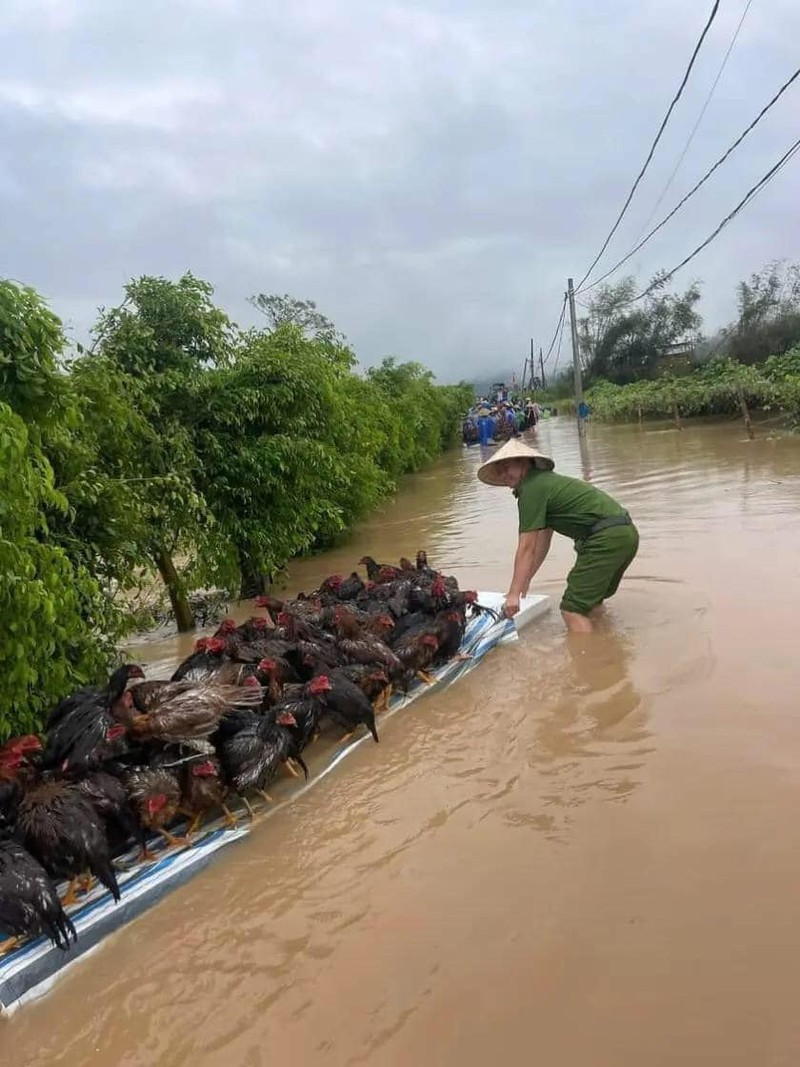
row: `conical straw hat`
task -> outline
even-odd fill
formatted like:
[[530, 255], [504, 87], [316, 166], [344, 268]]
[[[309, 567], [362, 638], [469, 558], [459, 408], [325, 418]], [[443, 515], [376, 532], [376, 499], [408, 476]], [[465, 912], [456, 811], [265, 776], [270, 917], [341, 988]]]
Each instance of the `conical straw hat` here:
[[534, 464], [538, 469], [550, 471], [554, 469], [554, 461], [518, 439], [512, 438], [499, 449], [492, 458], [478, 468], [477, 475], [480, 480], [489, 485], [503, 485], [504, 483], [497, 478], [497, 464], [509, 459], [524, 458], [533, 460]]

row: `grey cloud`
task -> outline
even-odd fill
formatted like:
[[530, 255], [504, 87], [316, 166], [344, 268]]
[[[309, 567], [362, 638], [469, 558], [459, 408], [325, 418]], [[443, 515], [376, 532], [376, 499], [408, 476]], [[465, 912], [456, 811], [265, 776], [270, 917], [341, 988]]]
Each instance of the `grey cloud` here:
[[[287, 291], [314, 298], [348, 335], [365, 364], [389, 354], [426, 361], [444, 380], [521, 364], [530, 336], [548, 344], [568, 273], [580, 277], [609, 228], [639, 167], [707, 14], [694, 0], [538, 2], [473, 0], [404, 0], [380, 5], [361, 0], [315, 0], [279, 7], [224, 0], [87, 4], [72, 0], [7, 0], [0, 111], [3, 236], [0, 271], [38, 286], [79, 336], [85, 336], [97, 305], [114, 303], [126, 278], [145, 272], [175, 276], [187, 268], [215, 283], [219, 299], [241, 323], [255, 320], [245, 297], [256, 291]], [[700, 132], [662, 209], [667, 210], [738, 133], [794, 67], [800, 15], [794, 0], [775, 0], [767, 13], [755, 2]], [[675, 284], [703, 277], [706, 326], [712, 330], [733, 313], [735, 282], [773, 257], [794, 257], [800, 234], [793, 203], [796, 181], [788, 169]], [[630, 264], [644, 280], [689, 252], [793, 141], [797, 104], [789, 96], [707, 189]], [[745, 0], [723, 8], [652, 167], [602, 266], [609, 265], [633, 244], [697, 116]]]

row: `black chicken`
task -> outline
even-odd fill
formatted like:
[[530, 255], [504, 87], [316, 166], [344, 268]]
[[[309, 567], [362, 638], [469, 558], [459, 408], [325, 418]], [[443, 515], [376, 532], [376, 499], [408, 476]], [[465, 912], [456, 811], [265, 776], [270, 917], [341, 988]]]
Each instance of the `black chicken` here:
[[76, 790], [88, 800], [103, 821], [112, 852], [124, 849], [130, 840], [138, 840], [144, 852], [145, 842], [144, 832], [134, 813], [126, 790], [121, 780], [106, 770], [95, 770], [76, 777], [74, 783]]
[[61, 699], [50, 712], [45, 724], [45, 730], [49, 732], [63, 719], [70, 716], [80, 707], [93, 706], [109, 709], [119, 701], [125, 691], [128, 684], [133, 678], [144, 678], [144, 670], [138, 664], [126, 664], [115, 670], [111, 675], [105, 689], [95, 686], [89, 686], [79, 689], [72, 694]]
[[358, 573], [353, 571], [347, 579], [340, 575], [334, 575], [324, 581], [320, 586], [319, 592], [330, 602], [345, 602], [353, 600], [365, 589], [364, 583]]
[[22, 939], [43, 934], [49, 937], [54, 946], [65, 951], [70, 947], [70, 939], [77, 940], [75, 927], [65, 912], [54, 884], [44, 867], [23, 847], [9, 837], [0, 838], [0, 932], [10, 938], [0, 945], [0, 955], [12, 951]]
[[376, 710], [387, 707], [391, 689], [390, 681], [386, 673], [382, 670], [373, 668], [367, 665], [353, 664], [338, 668], [339, 673], [358, 686]]
[[97, 766], [104, 760], [121, 756], [128, 748], [125, 722], [130, 721], [134, 700], [127, 689], [113, 703], [108, 704], [105, 696], [97, 700], [78, 704], [59, 718], [48, 732], [40, 762], [43, 769], [56, 769], [67, 770]]
[[64, 905], [74, 903], [77, 881], [89, 870], [109, 890], [116, 901], [120, 900], [120, 891], [112, 864], [109, 845], [103, 820], [87, 797], [81, 794], [74, 785], [46, 774], [41, 781], [26, 793], [19, 805], [17, 821], [25, 846], [52, 877], [71, 879]]
[[340, 670], [333, 670], [329, 676], [330, 688], [324, 695], [325, 709], [328, 717], [346, 731], [343, 741], [347, 740], [359, 725], [365, 724], [372, 735], [375, 742], [379, 741], [375, 720], [375, 712], [371, 703], [358, 685], [353, 682]]
[[205, 679], [217, 669], [228, 659], [226, 639], [220, 637], [206, 637], [198, 640], [192, 653], [181, 662], [169, 680], [175, 682], [185, 680], [200, 681]]
[[319, 674], [304, 685], [285, 686], [280, 703], [270, 710], [272, 715], [285, 711], [290, 713], [296, 722], [289, 727], [292, 742], [289, 752], [290, 758], [301, 764], [307, 776], [307, 771], [302, 760], [302, 752], [318, 734], [319, 721], [325, 710], [325, 696], [330, 688], [330, 680], [326, 674]]
[[227, 716], [217, 732], [215, 744], [225, 780], [239, 794], [252, 815], [246, 794], [255, 791], [266, 800], [272, 801], [265, 789], [291, 755], [292, 737], [287, 727], [296, 725], [293, 715], [286, 709], [274, 708], [264, 716], [250, 711], [237, 711]]

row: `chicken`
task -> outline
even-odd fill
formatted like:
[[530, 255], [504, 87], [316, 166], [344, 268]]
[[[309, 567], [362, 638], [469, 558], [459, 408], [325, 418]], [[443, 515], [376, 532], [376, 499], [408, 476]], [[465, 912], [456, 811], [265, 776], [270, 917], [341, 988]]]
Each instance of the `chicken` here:
[[103, 821], [112, 852], [125, 848], [130, 840], [138, 840], [143, 850], [145, 849], [144, 833], [136, 818], [124, 785], [118, 777], [104, 770], [96, 770], [80, 776], [74, 782], [76, 790], [88, 800]]
[[50, 732], [65, 718], [69, 717], [80, 708], [88, 706], [101, 707], [108, 710], [120, 700], [129, 682], [135, 678], [144, 678], [144, 670], [138, 664], [128, 664], [122, 666], [113, 672], [105, 689], [94, 686], [84, 687], [61, 699], [50, 712], [45, 724], [45, 731]]
[[382, 641], [372, 635], [365, 633], [359, 626], [357, 619], [342, 607], [336, 614], [336, 623], [339, 647], [350, 662], [380, 666], [386, 669], [390, 677], [402, 672], [402, 663], [390, 648]]
[[195, 645], [194, 651], [180, 664], [171, 677], [170, 681], [175, 682], [185, 680], [198, 682], [205, 679], [224, 663], [228, 659], [226, 639], [220, 637], [206, 637], [198, 640]]
[[375, 722], [375, 712], [371, 703], [358, 685], [353, 682], [339, 670], [333, 670], [329, 677], [330, 687], [324, 696], [325, 710], [330, 719], [346, 731], [343, 741], [348, 739], [360, 724], [366, 725], [377, 744], [379, 740]]
[[426, 673], [426, 669], [432, 664], [440, 643], [439, 638], [432, 632], [424, 630], [405, 635], [395, 646], [395, 652], [409, 673], [413, 673], [428, 685], [435, 680]]
[[120, 891], [111, 861], [110, 849], [103, 820], [90, 801], [74, 785], [46, 774], [39, 783], [27, 791], [19, 805], [17, 822], [25, 847], [54, 879], [69, 878], [71, 882], [64, 904], [74, 903], [77, 880], [88, 870], [110, 891], [116, 902], [120, 900]]
[[18, 806], [24, 794], [25, 786], [35, 778], [36, 772], [23, 748], [14, 749], [9, 741], [0, 752], [0, 831], [15, 826]]
[[276, 659], [264, 658], [257, 664], [257, 677], [262, 686], [264, 693], [262, 704], [263, 709], [273, 706], [280, 701], [284, 686], [284, 674], [281, 664]]
[[353, 570], [347, 579], [340, 575], [335, 575], [323, 582], [320, 587], [320, 592], [328, 595], [333, 602], [345, 602], [354, 600], [365, 588], [364, 583], [358, 573]]
[[266, 609], [271, 616], [276, 617], [281, 612], [288, 612], [296, 616], [305, 618], [316, 616], [323, 605], [318, 599], [301, 596], [295, 599], [288, 598], [284, 599], [273, 597], [269, 595], [263, 595], [256, 598], [255, 602], [257, 606]]
[[180, 774], [181, 796], [181, 810], [192, 819], [187, 832], [187, 837], [196, 831], [203, 819], [215, 808], [221, 808], [229, 825], [236, 826], [236, 820], [225, 804], [228, 791], [222, 779], [222, 770], [218, 757], [210, 756], [199, 760], [183, 763]]
[[281, 765], [289, 758], [292, 747], [292, 737], [287, 727], [297, 725], [291, 711], [277, 708], [263, 716], [247, 710], [238, 711], [227, 717], [218, 732], [216, 744], [219, 759], [226, 781], [247, 803], [246, 793], [257, 792], [268, 801], [272, 801], [265, 789], [276, 775]]
[[339, 673], [358, 686], [376, 710], [387, 707], [391, 689], [389, 678], [383, 670], [375, 669], [367, 665], [352, 664], [338, 669]]
[[54, 884], [44, 867], [22, 846], [10, 838], [0, 839], [0, 932], [10, 938], [0, 945], [0, 955], [13, 950], [23, 939], [45, 934], [56, 947], [65, 951], [70, 948], [70, 939], [77, 941], [77, 935], [73, 923], [65, 913]]
[[130, 721], [133, 701], [130, 691], [125, 689], [113, 702], [105, 692], [76, 703], [56, 719], [47, 734], [40, 765], [45, 769], [71, 769], [77, 767], [92, 767], [106, 759], [121, 755], [127, 748], [125, 721]]
[[[170, 845], [176, 846], [186, 843], [184, 839], [174, 836], [167, 828], [174, 820], [179, 810], [181, 799], [181, 791], [178, 778], [172, 769], [162, 766], [144, 766], [127, 769], [123, 774], [122, 780], [132, 807], [143, 830], [155, 832], [164, 837]], [[153, 858], [143, 846], [142, 859]]]
[[370, 556], [363, 556], [359, 561], [359, 565], [365, 566], [369, 580], [374, 583], [381, 584], [394, 581], [400, 578], [406, 577], [406, 571], [402, 566], [398, 567], [388, 564], [379, 564]]
[[437, 615], [434, 625], [434, 632], [440, 641], [432, 662], [437, 665], [442, 665], [454, 658], [459, 657], [459, 651], [464, 635], [466, 627], [466, 621], [463, 613], [456, 609], [450, 609]]
[[302, 752], [317, 734], [319, 721], [325, 710], [325, 695], [330, 688], [330, 681], [326, 674], [319, 674], [304, 685], [290, 686], [285, 687], [280, 703], [270, 710], [273, 715], [288, 711], [296, 721], [289, 726], [292, 742], [288, 755], [306, 769], [301, 759]]
[[150, 710], [133, 718], [129, 728], [132, 739], [154, 739], [164, 742], [182, 743], [207, 738], [214, 732], [222, 716], [235, 707], [258, 707], [263, 699], [260, 686], [246, 685], [238, 686], [217, 684], [213, 679], [197, 683], [185, 681], [164, 683], [162, 688], [149, 691], [146, 705]]
[[376, 610], [380, 612], [388, 610], [394, 618], [398, 619], [405, 614], [408, 609], [408, 601], [414, 586], [413, 582], [407, 575], [397, 580], [380, 584], [368, 584], [356, 600], [356, 605], [369, 614]]
[[42, 743], [38, 736], [34, 735], [24, 735], [11, 738], [0, 747], [0, 763], [9, 756], [14, 756], [18, 754], [24, 757], [31, 753], [42, 751]]

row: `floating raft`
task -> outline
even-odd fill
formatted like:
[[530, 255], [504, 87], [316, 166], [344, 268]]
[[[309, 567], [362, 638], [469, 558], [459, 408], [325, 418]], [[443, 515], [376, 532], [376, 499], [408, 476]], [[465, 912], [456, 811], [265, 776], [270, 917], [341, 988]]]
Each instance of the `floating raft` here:
[[[0, 1014], [8, 1015], [23, 1004], [46, 994], [77, 960], [96, 949], [107, 935], [127, 924], [208, 865], [219, 850], [246, 836], [251, 826], [242, 809], [243, 822], [231, 828], [219, 820], [207, 823], [188, 846], [171, 848], [158, 837], [148, 842], [148, 848], [158, 855], [155, 861], [139, 863], [137, 848], [114, 860], [121, 892], [121, 902], [117, 904], [100, 884], [67, 911], [77, 930], [78, 941], [66, 951], [56, 948], [43, 936], [0, 958]], [[395, 697], [379, 719], [381, 724], [427, 692], [443, 688], [475, 668], [490, 648], [518, 640], [518, 632], [548, 610], [548, 597], [536, 594], [522, 599], [520, 613], [512, 620], [494, 621], [486, 614], [469, 621], [460, 651], [470, 659], [454, 659], [433, 673], [433, 685], [416, 684], [407, 694]], [[274, 816], [334, 770], [359, 744], [374, 743], [367, 732], [343, 747], [332, 747], [319, 768], [312, 768], [308, 783], [289, 785], [285, 796], [275, 804], [264, 806], [257, 814], [258, 820]], [[503, 594], [482, 592], [477, 595], [481, 605], [499, 609], [503, 602]], [[62, 896], [67, 886], [60, 886]]]

